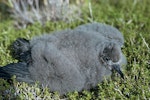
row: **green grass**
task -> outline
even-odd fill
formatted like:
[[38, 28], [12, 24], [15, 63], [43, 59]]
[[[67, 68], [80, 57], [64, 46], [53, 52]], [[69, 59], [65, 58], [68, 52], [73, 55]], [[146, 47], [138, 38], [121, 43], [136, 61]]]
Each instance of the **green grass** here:
[[100, 99], [104, 100], [115, 99], [122, 99], [122, 100], [126, 99], [137, 100], [150, 99], [150, 40], [149, 42], [150, 34], [150, 0], [95, 0], [92, 4], [93, 18], [91, 18], [88, 9], [84, 9], [83, 16], [84, 21], [76, 21], [71, 23], [57, 22], [49, 22], [43, 27], [37, 23], [34, 25], [29, 25], [26, 29], [22, 29], [18, 30], [13, 27], [12, 20], [7, 15], [0, 12], [0, 67], [10, 63], [15, 62], [15, 60], [11, 58], [8, 48], [11, 43], [18, 37], [23, 37], [29, 39], [37, 35], [67, 28], [73, 28], [77, 26], [91, 21], [91, 20], [99, 22], [106, 23], [118, 28], [123, 34], [125, 39], [125, 44], [122, 50], [126, 56], [128, 63], [124, 71], [125, 75], [125, 79], [123, 80], [117, 77], [111, 80], [106, 80], [98, 85], [96, 88], [89, 91], [83, 91], [80, 93], [77, 92], [71, 93], [64, 97], [60, 97], [58, 93], [50, 93], [48, 88], [40, 88], [37, 84], [33, 85], [29, 85], [25, 83], [19, 83], [14, 80], [14, 85], [16, 90], [4, 80], [0, 79], [0, 99], [4, 98], [6, 99], [10, 98], [14, 98], [13, 93], [17, 91], [19, 95], [15, 98], [23, 100], [24, 98], [31, 100], [35, 98], [41, 98], [41, 99], [45, 98], [45, 100], [50, 100], [47, 98], [57, 99], [64, 98], [68, 98], [72, 100], [84, 100], [95, 99], [99, 100]]

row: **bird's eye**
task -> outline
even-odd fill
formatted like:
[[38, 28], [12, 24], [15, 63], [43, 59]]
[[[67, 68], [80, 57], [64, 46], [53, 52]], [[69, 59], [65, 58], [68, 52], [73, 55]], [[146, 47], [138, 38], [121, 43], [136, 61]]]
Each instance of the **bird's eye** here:
[[104, 57], [104, 61], [109, 61], [110, 59], [110, 57]]

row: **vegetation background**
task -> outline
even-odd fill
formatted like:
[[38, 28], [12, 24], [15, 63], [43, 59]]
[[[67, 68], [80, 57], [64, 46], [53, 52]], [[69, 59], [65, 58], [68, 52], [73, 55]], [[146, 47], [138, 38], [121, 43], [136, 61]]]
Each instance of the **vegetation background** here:
[[[83, 0], [85, 5], [81, 7], [82, 14], [78, 16], [83, 20], [76, 20], [67, 22], [63, 20], [54, 21], [52, 20], [47, 22], [43, 25], [38, 22], [33, 23], [25, 28], [17, 29], [19, 28], [14, 27], [14, 21], [18, 21], [13, 19], [7, 11], [10, 5], [6, 5], [7, 3], [3, 3], [3, 0], [0, 0], [0, 67], [5, 65], [16, 61], [10, 56], [10, 52], [8, 48], [11, 43], [18, 37], [22, 37], [25, 38], [30, 39], [34, 36], [58, 30], [62, 30], [66, 28], [73, 28], [79, 25], [94, 21], [98, 22], [103, 23], [109, 24], [119, 29], [123, 33], [125, 40], [125, 44], [122, 50], [126, 56], [128, 63], [124, 71], [125, 75], [125, 80], [119, 78], [115, 75], [116, 77], [112, 79], [99, 83], [97, 87], [91, 90], [87, 91], [83, 91], [80, 93], [76, 92], [72, 93], [69, 93], [65, 96], [60, 96], [56, 93], [51, 93], [48, 88], [42, 88], [38, 86], [38, 82], [34, 85], [29, 85], [25, 83], [20, 83], [15, 81], [15, 78], [13, 78], [13, 85], [11, 85], [6, 81], [0, 78], [0, 100], [10, 100], [14, 99], [23, 100], [47, 100], [54, 99], [58, 100], [60, 99], [83, 100], [111, 100], [120, 99], [127, 100], [125, 99], [136, 100], [150, 100], [150, 39], [150, 0], [91, 0], [90, 4], [89, 2]], [[72, 3], [78, 3], [78, 0]]]

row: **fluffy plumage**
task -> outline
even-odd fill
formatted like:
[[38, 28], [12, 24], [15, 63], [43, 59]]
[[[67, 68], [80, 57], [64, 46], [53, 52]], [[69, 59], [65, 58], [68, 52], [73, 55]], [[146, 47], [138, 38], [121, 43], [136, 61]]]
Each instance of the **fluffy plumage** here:
[[[121, 47], [124, 41], [121, 33], [117, 29], [107, 25], [96, 23], [92, 23], [90, 24], [82, 25], [72, 30], [71, 29], [55, 32], [51, 34], [47, 34], [40, 36], [34, 38], [28, 42], [23, 39], [16, 40], [13, 44], [13, 51], [17, 51], [17, 57], [20, 59], [21, 63], [25, 63], [24, 67], [19, 67], [20, 63], [11, 66], [6, 66], [1, 68], [0, 70], [3, 74], [2, 70], [8, 73], [15, 75], [19, 81], [24, 81], [30, 83], [35, 82], [33, 81], [38, 81], [42, 84], [49, 87], [51, 91], [57, 91], [61, 94], [64, 94], [68, 92], [75, 91], [80, 91], [84, 89], [89, 89], [96, 86], [99, 82], [103, 81], [104, 77], [108, 77], [111, 76], [113, 68], [115, 70], [123, 77], [123, 73], [121, 71], [119, 67], [126, 63], [125, 58], [121, 51]], [[16, 73], [22, 73], [20, 69], [25, 70], [21, 79], [19, 74]], [[0, 77], [5, 76], [0, 73]], [[11, 68], [12, 66], [12, 70], [6, 70]], [[19, 69], [20, 71], [13, 71]], [[15, 50], [19, 48], [19, 51]], [[17, 46], [16, 44], [21, 44]], [[24, 77], [28, 76], [28, 78]], [[29, 81], [26, 80], [29, 79]]]
[[95, 22], [92, 23], [90, 23], [83, 25], [78, 26], [76, 29], [84, 31], [98, 32], [99, 33], [108, 39], [114, 41], [120, 45], [121, 46], [123, 46], [124, 42], [124, 40], [123, 35], [119, 32], [120, 31], [115, 28], [109, 25], [104, 24]]

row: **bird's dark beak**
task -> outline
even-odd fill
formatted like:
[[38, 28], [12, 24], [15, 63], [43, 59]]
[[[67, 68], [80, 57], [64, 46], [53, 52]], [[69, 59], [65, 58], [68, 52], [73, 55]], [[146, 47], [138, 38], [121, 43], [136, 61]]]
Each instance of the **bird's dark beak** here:
[[118, 73], [120, 74], [118, 75], [122, 76], [120, 77], [124, 79], [124, 75], [121, 70], [120, 67], [120, 65], [118, 64], [113, 64], [112, 67], [112, 69], [116, 71]]

